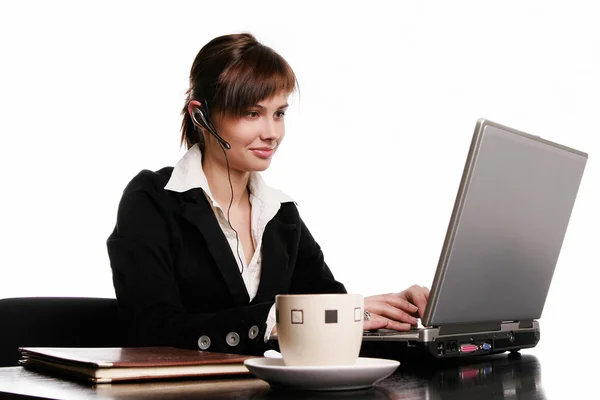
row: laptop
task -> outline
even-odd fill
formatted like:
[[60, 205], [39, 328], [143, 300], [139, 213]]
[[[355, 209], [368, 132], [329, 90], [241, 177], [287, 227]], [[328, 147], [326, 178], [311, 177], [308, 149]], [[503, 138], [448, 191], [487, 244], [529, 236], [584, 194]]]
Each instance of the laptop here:
[[385, 330], [364, 333], [361, 355], [389, 357], [393, 353], [406, 348], [424, 350], [436, 359], [497, 353], [534, 347], [540, 339], [539, 322], [587, 160], [586, 153], [481, 118], [476, 125], [430, 294], [421, 327], [407, 332]]

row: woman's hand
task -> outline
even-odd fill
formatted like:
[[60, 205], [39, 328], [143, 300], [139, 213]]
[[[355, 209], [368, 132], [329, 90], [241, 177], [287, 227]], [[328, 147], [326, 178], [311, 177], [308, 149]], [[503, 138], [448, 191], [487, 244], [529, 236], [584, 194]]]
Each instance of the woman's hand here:
[[364, 300], [364, 308], [370, 312], [371, 316], [370, 320], [364, 322], [364, 330], [372, 330], [384, 328], [402, 331], [410, 330], [412, 325], [417, 325], [417, 318], [422, 318], [424, 313], [429, 296], [429, 289], [418, 285], [414, 285], [409, 288], [399, 293], [393, 293], [366, 297]]

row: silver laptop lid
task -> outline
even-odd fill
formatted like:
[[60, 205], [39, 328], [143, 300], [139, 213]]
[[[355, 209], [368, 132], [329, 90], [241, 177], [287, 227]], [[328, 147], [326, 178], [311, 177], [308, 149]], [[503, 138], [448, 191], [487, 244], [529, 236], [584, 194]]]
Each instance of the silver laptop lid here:
[[586, 163], [587, 154], [480, 118], [477, 123], [433, 283], [429, 301], [423, 320], [425, 326], [487, 322], [530, 320], [539, 318], [542, 312]]

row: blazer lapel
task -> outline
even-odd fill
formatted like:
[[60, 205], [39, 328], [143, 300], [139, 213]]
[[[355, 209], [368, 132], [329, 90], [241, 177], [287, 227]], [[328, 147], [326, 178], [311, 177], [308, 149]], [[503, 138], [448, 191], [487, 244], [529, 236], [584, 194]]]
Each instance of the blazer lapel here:
[[261, 278], [256, 296], [253, 300], [254, 303], [269, 301], [273, 301], [276, 294], [280, 294], [284, 285], [290, 262], [290, 250], [294, 236], [294, 231], [298, 226], [295, 224], [286, 224], [280, 221], [276, 216], [267, 225], [263, 234], [262, 247], [262, 253]]
[[249, 303], [250, 298], [240, 273], [239, 268], [226, 238], [208, 202], [201, 189], [194, 189], [186, 193], [187, 199], [193, 201], [184, 203], [180, 207], [180, 213], [182, 217], [197, 228], [206, 240], [208, 248], [218, 267], [236, 304], [241, 306]]

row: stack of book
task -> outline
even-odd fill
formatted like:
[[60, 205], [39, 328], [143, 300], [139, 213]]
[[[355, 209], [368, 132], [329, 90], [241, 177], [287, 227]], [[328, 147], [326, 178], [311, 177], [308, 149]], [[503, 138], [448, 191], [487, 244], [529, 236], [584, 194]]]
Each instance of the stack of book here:
[[20, 364], [25, 368], [83, 379], [97, 383], [106, 383], [122, 381], [177, 378], [223, 375], [246, 375], [250, 374], [243, 361], [253, 357], [233, 354], [207, 352], [166, 347], [116, 348], [56, 348], [24, 347], [19, 349], [21, 353]]

